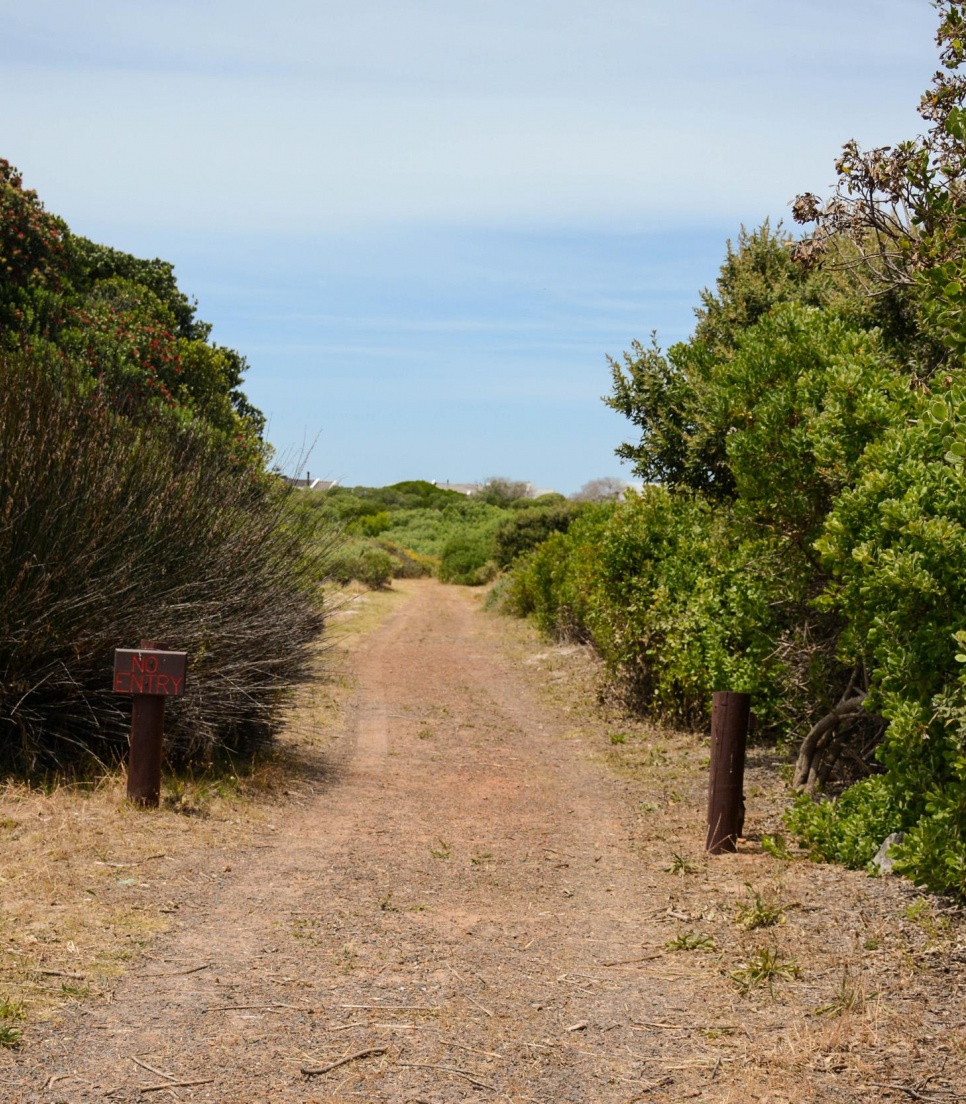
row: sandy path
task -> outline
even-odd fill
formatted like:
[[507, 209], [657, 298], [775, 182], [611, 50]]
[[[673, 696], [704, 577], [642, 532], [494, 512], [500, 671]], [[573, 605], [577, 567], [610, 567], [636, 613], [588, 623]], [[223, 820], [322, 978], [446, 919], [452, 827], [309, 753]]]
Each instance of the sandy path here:
[[[194, 858], [196, 876], [171, 928], [118, 984], [112, 1002], [82, 1004], [26, 1050], [10, 1099], [19, 1104], [160, 1099], [231, 1102], [362, 1101], [432, 1104], [464, 1100], [580, 1102], [731, 1100], [739, 1025], [733, 998], [722, 1000], [721, 969], [690, 957], [685, 967], [663, 950], [674, 909], [676, 879], [657, 864], [672, 848], [659, 833], [651, 849], [633, 839], [639, 792], [595, 760], [562, 705], [554, 706], [494, 620], [480, 614], [470, 592], [429, 583], [412, 585], [411, 595], [355, 653], [355, 694], [331, 779], [306, 808], [283, 814], [261, 847]], [[739, 892], [748, 869], [717, 867], [715, 891]], [[767, 1010], [753, 1030], [775, 1032], [783, 1014]], [[835, 1068], [809, 1076], [811, 1090], [835, 1084]], [[798, 1096], [763, 1095], [758, 1099], [820, 1099], [804, 1086]], [[143, 1092], [167, 1079], [198, 1084]], [[355, 1055], [325, 1074], [303, 1074]]]

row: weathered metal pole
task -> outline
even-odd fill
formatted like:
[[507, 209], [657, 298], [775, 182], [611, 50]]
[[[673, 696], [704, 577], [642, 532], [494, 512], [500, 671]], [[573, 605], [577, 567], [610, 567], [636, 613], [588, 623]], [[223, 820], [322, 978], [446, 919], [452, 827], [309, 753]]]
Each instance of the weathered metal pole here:
[[736, 851], [738, 838], [742, 831], [744, 815], [743, 780], [746, 740], [749, 729], [750, 713], [750, 694], [724, 691], [713, 693], [710, 770], [708, 808], [708, 829], [706, 849], [711, 854]]
[[165, 696], [138, 694], [133, 696], [127, 791], [127, 799], [143, 807], [158, 807], [160, 797], [165, 703]]
[[[153, 694], [135, 693], [132, 699], [132, 711], [127, 788], [127, 799], [143, 807], [158, 807], [160, 798], [165, 702], [165, 697]], [[142, 639], [139, 646], [143, 651], [156, 650], [160, 646], [154, 641]]]

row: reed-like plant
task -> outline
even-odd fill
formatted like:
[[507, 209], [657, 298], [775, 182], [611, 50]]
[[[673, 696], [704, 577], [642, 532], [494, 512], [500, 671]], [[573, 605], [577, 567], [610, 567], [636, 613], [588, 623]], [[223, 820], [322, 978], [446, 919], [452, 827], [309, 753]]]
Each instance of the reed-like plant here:
[[186, 697], [171, 701], [166, 724], [168, 754], [182, 760], [204, 760], [219, 747], [238, 749], [270, 737], [287, 696], [307, 674], [324, 618], [320, 585], [335, 537], [305, 530], [313, 522], [291, 509], [281, 482], [239, 461], [201, 424], [160, 417], [134, 425], [82, 375], [58, 360], [13, 353], [0, 355], [0, 761], [16, 771], [63, 766], [80, 756], [111, 760], [125, 751], [131, 701], [112, 693], [113, 648], [136, 646], [144, 637], [189, 654]]

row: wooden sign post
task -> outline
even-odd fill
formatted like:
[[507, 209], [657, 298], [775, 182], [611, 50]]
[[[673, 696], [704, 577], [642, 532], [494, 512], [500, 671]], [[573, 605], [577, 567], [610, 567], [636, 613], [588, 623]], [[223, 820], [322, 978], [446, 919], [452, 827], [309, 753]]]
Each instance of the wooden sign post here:
[[157, 807], [160, 799], [161, 769], [165, 702], [167, 697], [184, 695], [187, 653], [165, 650], [152, 641], [142, 640], [139, 649], [115, 649], [114, 692], [133, 695], [127, 791], [128, 800], [144, 807]]

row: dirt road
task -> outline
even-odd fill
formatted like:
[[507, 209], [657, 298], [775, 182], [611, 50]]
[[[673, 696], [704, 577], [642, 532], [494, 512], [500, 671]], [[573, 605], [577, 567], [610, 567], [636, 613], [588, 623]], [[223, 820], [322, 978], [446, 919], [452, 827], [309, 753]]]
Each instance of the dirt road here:
[[[283, 812], [256, 846], [192, 857], [190, 887], [175, 904], [173, 924], [118, 983], [111, 1000], [84, 1003], [36, 1032], [14, 1070], [8, 1099], [20, 1104], [161, 1099], [228, 1102], [364, 1101], [433, 1104], [465, 1100], [506, 1102], [781, 1101], [901, 1099], [913, 1064], [935, 1074], [920, 1099], [956, 1099], [964, 1056], [961, 1006], [956, 1025], [946, 1012], [963, 994], [947, 973], [948, 1002], [939, 1007], [919, 928], [881, 927], [903, 907], [905, 889], [806, 864], [791, 882], [757, 846], [709, 867], [700, 854], [703, 785], [695, 742], [659, 745], [641, 729], [617, 731], [580, 710], [568, 690], [568, 659], [482, 613], [472, 592], [428, 583], [408, 584], [406, 601], [353, 654], [355, 692], [344, 729], [328, 753], [329, 773], [308, 802]], [[787, 971], [744, 993], [731, 975], [759, 945], [773, 947]], [[755, 907], [749, 882], [760, 901], [784, 899], [781, 921], [766, 937], [735, 922], [736, 901]], [[859, 997], [830, 1017], [814, 1014], [817, 1007], [849, 978]], [[893, 988], [867, 989], [878, 950], [904, 955], [884, 968]], [[605, 761], [612, 750], [623, 754], [624, 773]], [[825, 948], [808, 959], [808, 932]], [[651, 761], [649, 780], [626, 773]], [[829, 905], [833, 885], [844, 903]]]

